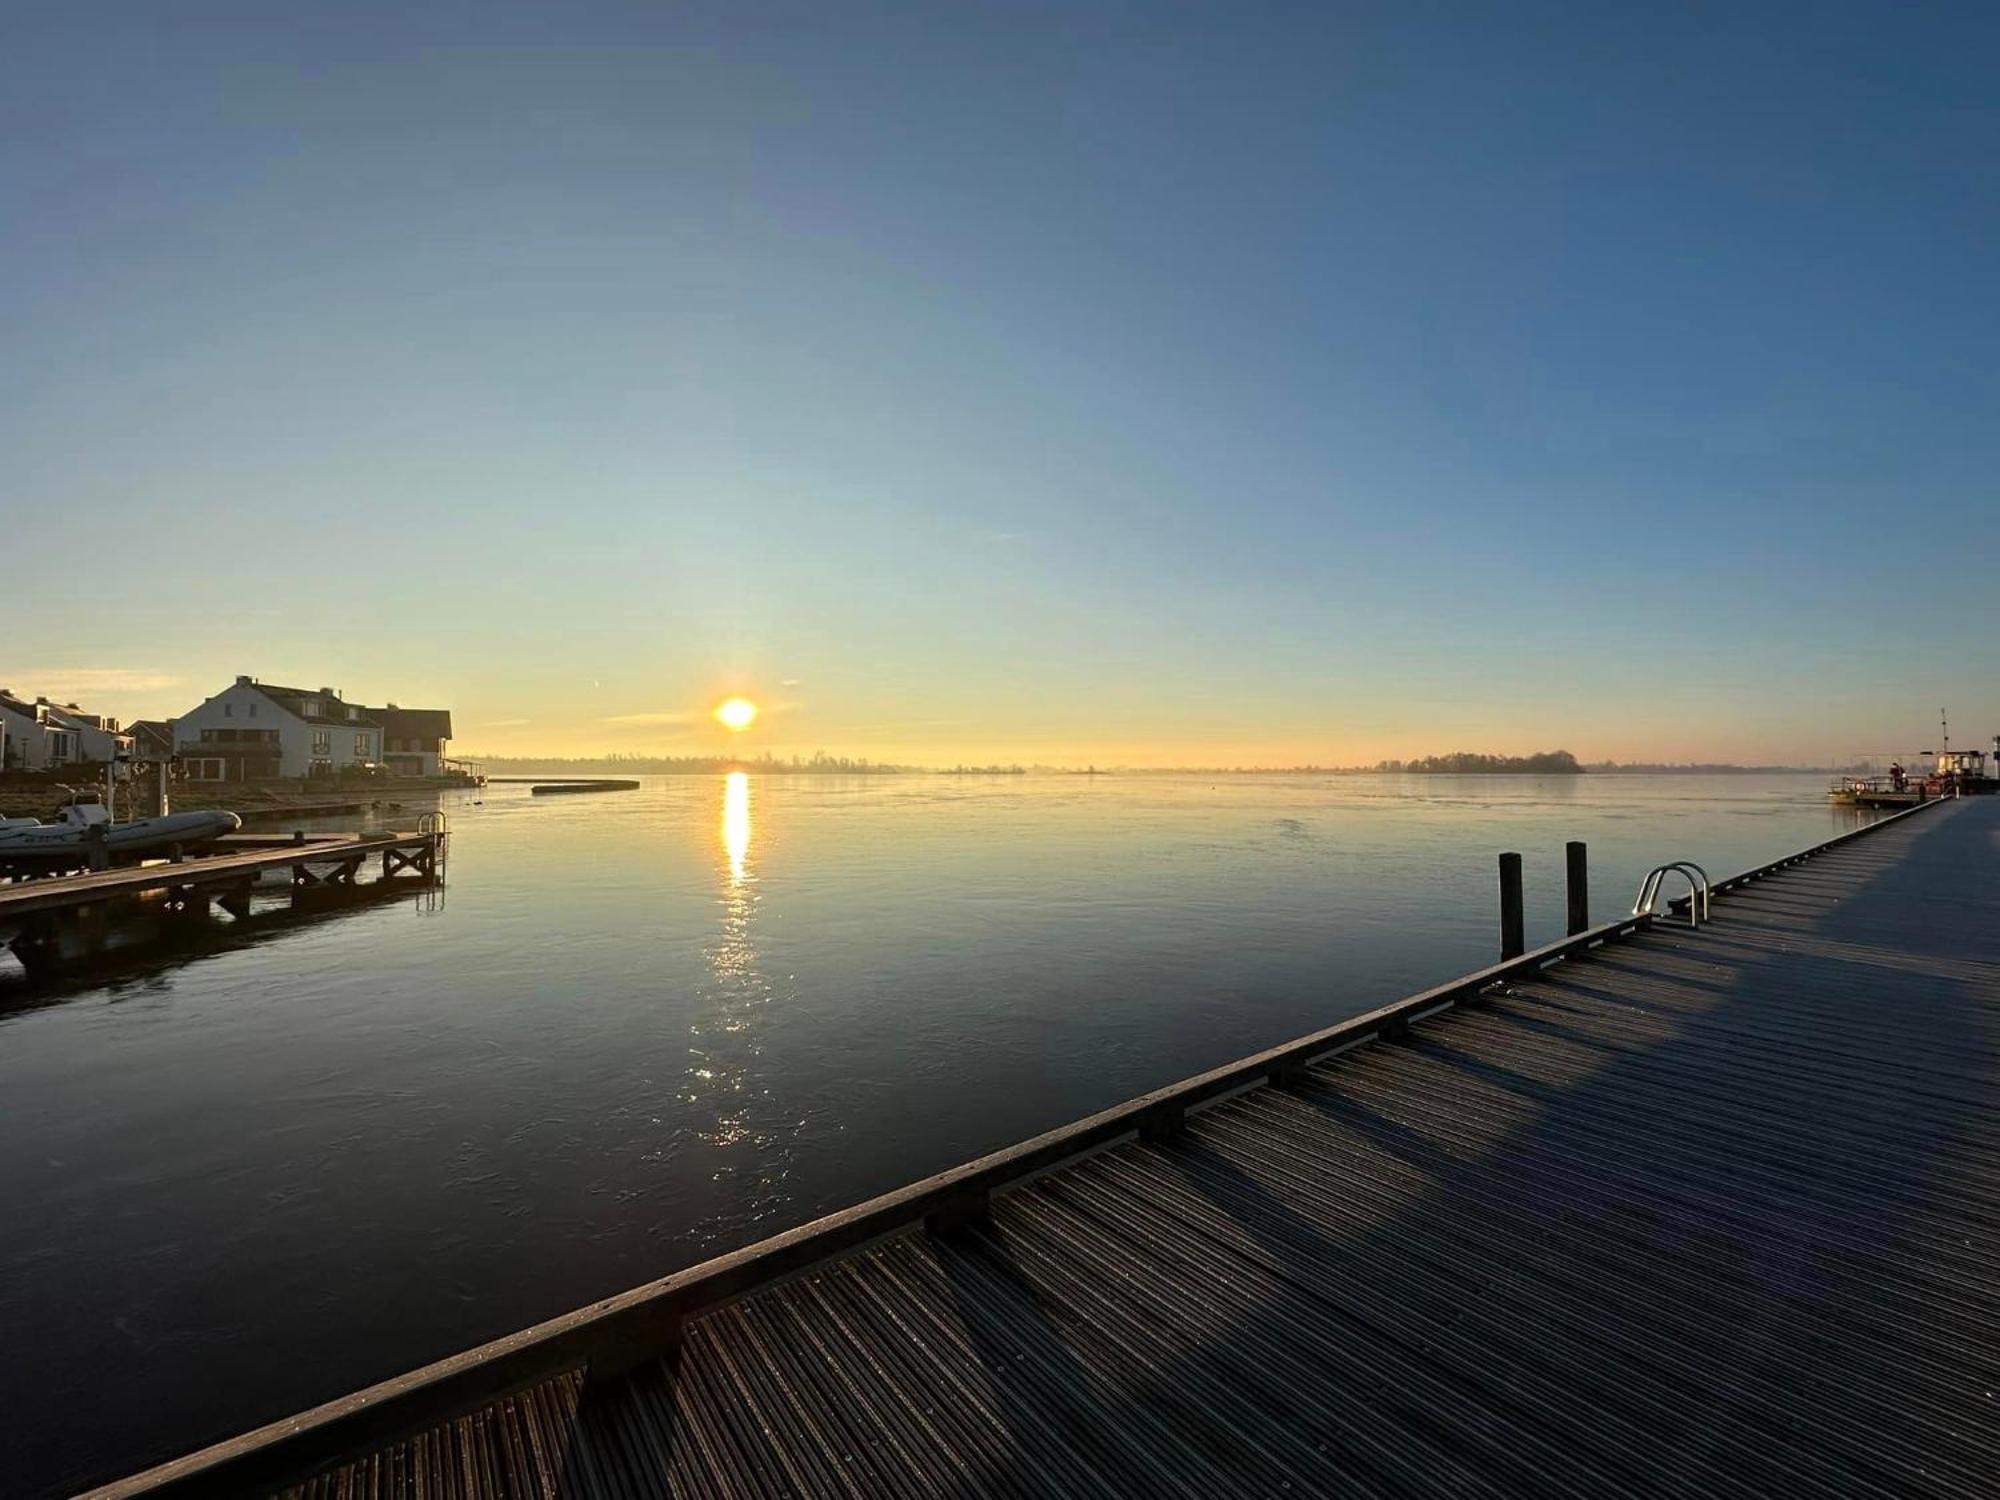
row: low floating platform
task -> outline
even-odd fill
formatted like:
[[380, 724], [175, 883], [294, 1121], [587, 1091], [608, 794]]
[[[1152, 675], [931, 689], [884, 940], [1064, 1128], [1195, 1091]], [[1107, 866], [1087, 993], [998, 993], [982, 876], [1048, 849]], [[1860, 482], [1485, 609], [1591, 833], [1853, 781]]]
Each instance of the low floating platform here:
[[243, 822], [271, 822], [299, 818], [335, 817], [367, 812], [374, 804], [366, 799], [302, 804], [277, 805], [261, 807], [254, 805], [238, 813]]
[[1837, 804], [1877, 809], [1904, 808], [1918, 805], [1926, 799], [1917, 792], [1890, 792], [1865, 792], [1842, 796], [1837, 796], [1832, 799]]
[[532, 795], [576, 794], [586, 793], [635, 790], [639, 788], [640, 782], [636, 780], [591, 780], [534, 783], [530, 789]]

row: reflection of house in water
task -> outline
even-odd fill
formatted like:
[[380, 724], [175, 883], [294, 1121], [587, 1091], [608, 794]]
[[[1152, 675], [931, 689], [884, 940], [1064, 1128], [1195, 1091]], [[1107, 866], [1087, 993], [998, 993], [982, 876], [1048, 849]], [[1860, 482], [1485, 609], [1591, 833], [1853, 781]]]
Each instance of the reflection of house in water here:
[[[437, 909], [442, 903], [442, 888], [432, 886], [413, 892], [407, 882], [394, 880], [293, 891], [281, 897], [262, 898], [241, 917], [193, 921], [156, 903], [151, 920], [127, 924], [118, 943], [64, 956], [63, 963], [31, 966], [19, 953], [12, 956], [20, 971], [9, 975], [10, 962], [0, 959], [0, 1016], [12, 1010], [38, 1008], [108, 989], [114, 999], [124, 991], [169, 989], [173, 971], [206, 959], [275, 942], [304, 930], [412, 899], [422, 909]], [[12, 935], [0, 929], [0, 944]]]
[[691, 1032], [691, 1058], [685, 1102], [697, 1109], [692, 1131], [715, 1155], [713, 1178], [728, 1185], [734, 1207], [715, 1228], [718, 1236], [763, 1221], [783, 1206], [797, 1121], [779, 1122], [762, 1067], [764, 1017], [772, 997], [772, 986], [760, 968], [752, 928], [760, 898], [755, 868], [750, 859], [753, 834], [752, 789], [748, 774], [736, 771], [724, 778], [720, 830], [721, 927], [707, 951], [708, 983]]

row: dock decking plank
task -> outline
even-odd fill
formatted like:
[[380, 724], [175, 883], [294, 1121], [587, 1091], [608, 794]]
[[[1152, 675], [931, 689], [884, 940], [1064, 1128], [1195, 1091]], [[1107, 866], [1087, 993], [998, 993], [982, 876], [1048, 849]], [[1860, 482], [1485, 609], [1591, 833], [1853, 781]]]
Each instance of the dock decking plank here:
[[1968, 1495], [1993, 1492], [2000, 1459], [2000, 798], [1947, 804], [1728, 891], [1701, 930], [1662, 923], [1197, 1111], [1171, 1133], [1115, 1142], [995, 1196], [988, 1213], [946, 1231], [909, 1230], [843, 1254], [693, 1318], [677, 1351], [609, 1384], [566, 1374], [284, 1492], [295, 1495], [809, 1495], [1658, 1494]]

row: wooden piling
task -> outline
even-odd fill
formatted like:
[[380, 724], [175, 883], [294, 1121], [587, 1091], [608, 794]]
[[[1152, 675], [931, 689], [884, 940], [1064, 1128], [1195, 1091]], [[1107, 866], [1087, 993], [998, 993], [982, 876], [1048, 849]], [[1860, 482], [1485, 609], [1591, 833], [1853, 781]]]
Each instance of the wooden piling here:
[[1501, 940], [1500, 958], [1504, 963], [1525, 953], [1525, 935], [1522, 884], [1522, 856], [1515, 852], [1504, 852], [1498, 856], [1499, 877]]
[[1587, 869], [1587, 845], [1580, 841], [1569, 841], [1566, 845], [1566, 905], [1567, 911], [1566, 932], [1571, 935], [1585, 931], [1589, 926], [1588, 874]]

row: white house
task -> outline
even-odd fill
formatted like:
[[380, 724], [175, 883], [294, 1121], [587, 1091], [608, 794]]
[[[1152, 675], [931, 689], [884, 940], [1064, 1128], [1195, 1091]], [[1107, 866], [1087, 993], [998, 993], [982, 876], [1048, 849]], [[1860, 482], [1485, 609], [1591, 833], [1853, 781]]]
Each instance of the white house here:
[[120, 733], [117, 719], [86, 713], [74, 704], [58, 705], [41, 696], [31, 702], [0, 688], [0, 768], [47, 771], [73, 766], [109, 764], [129, 747], [129, 739]]
[[76, 735], [77, 759], [97, 765], [112, 763], [130, 753], [130, 736], [121, 731], [120, 721], [112, 717], [88, 713], [72, 702], [60, 705], [48, 705], [49, 721], [56, 730], [70, 730]]
[[43, 771], [75, 759], [75, 733], [50, 725], [46, 700], [31, 702], [0, 690], [0, 766], [6, 769]]
[[308, 690], [265, 683], [240, 675], [231, 686], [173, 720], [175, 748], [188, 780], [229, 781], [322, 775], [382, 765], [383, 728], [367, 708], [346, 703], [333, 688]]

